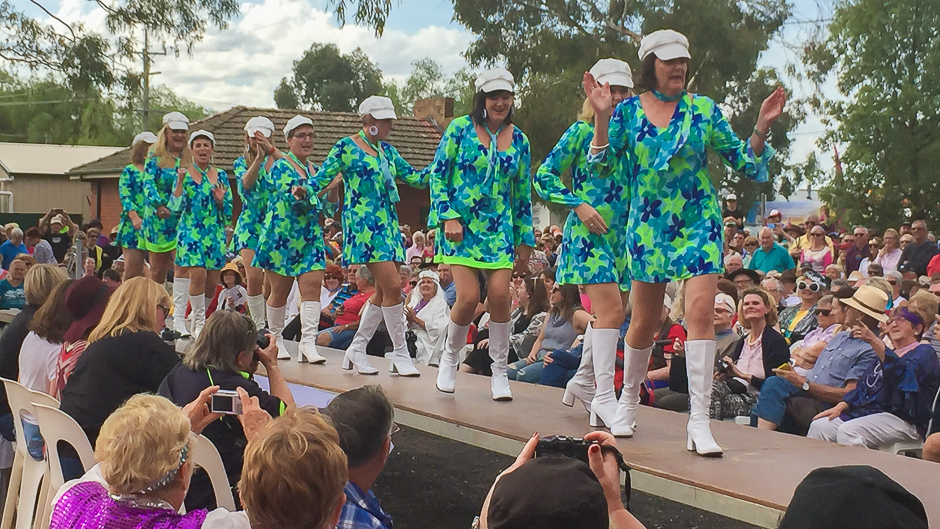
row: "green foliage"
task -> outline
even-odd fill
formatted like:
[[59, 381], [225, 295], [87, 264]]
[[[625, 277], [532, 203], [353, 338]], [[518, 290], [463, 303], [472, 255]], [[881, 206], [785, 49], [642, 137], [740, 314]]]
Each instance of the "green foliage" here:
[[824, 122], [835, 129], [820, 143], [835, 142], [846, 146], [842, 155], [842, 173], [837, 172], [820, 193], [844, 224], [862, 224], [880, 229], [898, 225], [905, 219], [926, 218], [934, 227], [940, 223], [937, 194], [940, 181], [936, 176], [940, 163], [940, 52], [937, 30], [940, 25], [940, 3], [934, 1], [898, 0], [889, 4], [874, 0], [854, 0], [837, 3], [826, 41], [807, 46], [805, 59], [813, 79], [821, 83], [834, 75], [842, 97], [820, 102], [828, 117]]
[[414, 102], [423, 99], [441, 97], [449, 97], [455, 100], [455, 115], [460, 116], [469, 113], [473, 100], [475, 75], [463, 68], [450, 78], [446, 78], [441, 65], [430, 58], [425, 58], [414, 63], [414, 68], [404, 84], [399, 84], [391, 80], [384, 85], [384, 95], [390, 98], [398, 109], [405, 114], [410, 114], [413, 109]]
[[362, 50], [358, 48], [349, 54], [341, 54], [337, 46], [330, 44], [320, 44], [314, 43], [299, 60], [293, 62], [293, 77], [283, 79], [274, 94], [276, 103], [279, 108], [304, 108], [324, 111], [355, 112], [362, 99], [382, 92], [382, 73], [369, 59]]

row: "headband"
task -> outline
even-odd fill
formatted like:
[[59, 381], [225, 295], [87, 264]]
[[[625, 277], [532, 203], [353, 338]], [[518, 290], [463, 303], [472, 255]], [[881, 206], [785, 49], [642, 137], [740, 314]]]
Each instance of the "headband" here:
[[911, 311], [906, 307], [902, 307], [895, 313], [897, 317], [902, 318], [908, 321], [915, 327], [919, 325], [923, 326], [924, 322], [922, 318], [917, 314]]
[[179, 465], [175, 468], [171, 470], [162, 478], [152, 485], [140, 491], [138, 494], [146, 494], [162, 488], [168, 485], [175, 478], [187, 459], [189, 447], [189, 443], [187, 442], [180, 451], [180, 458]]

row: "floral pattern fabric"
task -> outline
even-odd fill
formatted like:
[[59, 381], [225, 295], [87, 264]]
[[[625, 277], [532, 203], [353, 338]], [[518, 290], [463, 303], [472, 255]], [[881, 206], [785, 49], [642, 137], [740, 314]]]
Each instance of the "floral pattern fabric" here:
[[[498, 153], [499, 166], [490, 174], [489, 150], [498, 146], [483, 147], [470, 116], [463, 116], [452, 121], [443, 135], [431, 166], [430, 187], [431, 205], [428, 226], [436, 229], [436, 261], [482, 269], [512, 268], [515, 248], [521, 245], [535, 246], [532, 216], [530, 164], [531, 160], [529, 141], [519, 129], [514, 127], [510, 147]], [[458, 243], [445, 239], [443, 222], [451, 219], [459, 219], [464, 229], [462, 241]]]
[[177, 239], [177, 250], [175, 264], [182, 267], [200, 267], [210, 270], [220, 270], [225, 264], [225, 245], [219, 242], [225, 240], [225, 228], [232, 216], [232, 193], [229, 185], [227, 173], [221, 169], [216, 169], [217, 184], [225, 188], [225, 195], [221, 205], [214, 199], [213, 190], [216, 185], [209, 181], [208, 174], [213, 168], [202, 174], [200, 182], [195, 181], [192, 174], [202, 172], [194, 165], [184, 177], [181, 196], [172, 196], [168, 204], [169, 209], [179, 216]]
[[[572, 209], [584, 203], [594, 206], [609, 228], [606, 235], [592, 233], [574, 211], [570, 212], [566, 221], [556, 264], [556, 280], [561, 284], [585, 284], [616, 283], [623, 290], [629, 290], [630, 284], [625, 249], [627, 213], [629, 205], [629, 195], [620, 171], [612, 171], [611, 178], [595, 178], [588, 164], [588, 157], [594, 133], [593, 124], [579, 120], [567, 129], [563, 136], [542, 163], [535, 176], [535, 189], [543, 199]], [[571, 176], [571, 190], [564, 186], [561, 176], [569, 168]]]
[[147, 240], [147, 249], [152, 252], [159, 253], [166, 253], [176, 248], [179, 216], [171, 214], [167, 219], [160, 219], [156, 214], [156, 210], [161, 206], [167, 206], [173, 193], [177, 178], [177, 172], [180, 167], [180, 159], [177, 158], [174, 166], [164, 168], [159, 165], [157, 156], [150, 155], [145, 163], [145, 171], [144, 188], [150, 213], [144, 219], [144, 227]]
[[147, 219], [153, 215], [148, 206], [144, 186], [145, 174], [133, 164], [128, 164], [121, 173], [119, 180], [119, 195], [122, 207], [117, 235], [115, 241], [123, 249], [140, 250], [147, 251], [147, 241], [143, 224], [140, 230], [135, 229], [129, 215], [130, 211], [135, 211], [145, 224]]
[[270, 177], [266, 168], [269, 160], [268, 155], [263, 159], [259, 168], [259, 173], [253, 185], [249, 188], [245, 188], [243, 177], [249, 167], [244, 155], [233, 162], [233, 169], [237, 182], [237, 190], [241, 199], [242, 207], [235, 228], [230, 250], [234, 253], [244, 249], [256, 250], [260, 239], [264, 220], [267, 209]]
[[389, 180], [382, 170], [380, 158], [366, 153], [351, 137], [344, 137], [333, 146], [317, 175], [316, 181], [330, 182], [336, 175], [342, 173], [344, 181], [344, 201], [342, 214], [343, 238], [343, 261], [345, 265], [387, 261], [404, 262], [405, 252], [396, 207], [399, 197], [395, 180], [399, 180], [413, 187], [424, 188], [428, 185], [428, 172], [418, 172], [403, 159], [395, 147], [385, 142], [379, 142], [378, 147], [382, 152], [393, 180]]
[[601, 176], [609, 176], [618, 169], [618, 162], [626, 174], [630, 201], [626, 233], [628, 272], [635, 280], [651, 283], [667, 282], [701, 275], [722, 273], [722, 219], [716, 191], [707, 170], [707, 147], [711, 146], [727, 165], [758, 182], [767, 181], [767, 162], [775, 153], [768, 144], [760, 156], [754, 155], [749, 141], [738, 138], [714, 101], [705, 96], [686, 94], [679, 101], [667, 128], [658, 128], [649, 121], [637, 96], [622, 101], [615, 110], [609, 126], [610, 148], [591, 156], [589, 162], [601, 164], [598, 170]]

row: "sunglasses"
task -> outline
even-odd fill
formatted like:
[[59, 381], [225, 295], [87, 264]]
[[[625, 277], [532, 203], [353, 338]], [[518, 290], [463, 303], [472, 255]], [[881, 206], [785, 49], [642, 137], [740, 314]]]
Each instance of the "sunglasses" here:
[[525, 275], [520, 273], [513, 273], [512, 277], [515, 279], [521, 278], [525, 278]]
[[811, 236], [816, 237], [824, 237], [824, 234], [822, 233], [812, 233]]
[[160, 304], [156, 306], [159, 309], [163, 312], [165, 318], [169, 317], [171, 310], [171, 308], [165, 305], [161, 304]]
[[821, 309], [818, 308], [814, 310], [817, 315], [826, 316], [830, 316], [832, 309]]
[[820, 289], [820, 285], [814, 282], [810, 283], [803, 281], [799, 281], [797, 285], [798, 289], [801, 290], [808, 289], [812, 292], [818, 292]]

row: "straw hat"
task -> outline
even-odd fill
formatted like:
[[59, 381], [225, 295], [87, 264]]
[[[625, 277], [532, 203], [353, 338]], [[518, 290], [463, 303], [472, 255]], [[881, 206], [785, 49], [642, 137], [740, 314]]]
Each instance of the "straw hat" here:
[[851, 298], [841, 300], [842, 303], [859, 311], [881, 322], [885, 322], [888, 318], [885, 313], [888, 305], [888, 297], [886, 293], [878, 288], [867, 285], [862, 285]]

